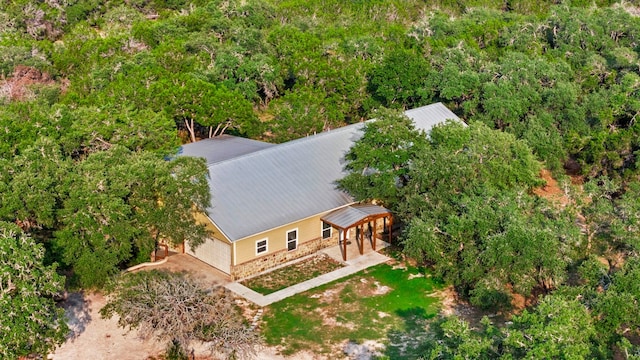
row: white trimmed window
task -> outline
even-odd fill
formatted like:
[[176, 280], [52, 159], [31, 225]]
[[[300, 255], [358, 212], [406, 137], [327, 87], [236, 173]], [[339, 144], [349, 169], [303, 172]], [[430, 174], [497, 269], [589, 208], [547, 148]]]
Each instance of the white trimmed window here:
[[256, 241], [256, 255], [263, 254], [261, 253], [266, 253], [268, 250], [268, 239], [267, 238], [260, 240]]
[[286, 235], [287, 245], [287, 250], [290, 251], [295, 250], [297, 249], [298, 233], [298, 229], [292, 229], [294, 230], [287, 231], [287, 237]]
[[332, 226], [329, 224], [325, 222], [322, 222], [322, 240], [331, 238], [332, 232]]

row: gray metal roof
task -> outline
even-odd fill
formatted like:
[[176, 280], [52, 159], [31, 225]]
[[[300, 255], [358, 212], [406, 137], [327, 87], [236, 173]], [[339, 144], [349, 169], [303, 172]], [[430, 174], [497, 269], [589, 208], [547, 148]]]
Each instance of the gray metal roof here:
[[464, 124], [456, 115], [441, 103], [433, 104], [405, 111], [406, 116], [413, 120], [416, 128], [425, 130], [427, 132], [434, 126], [445, 121], [445, 120], [450, 119], [458, 121]]
[[390, 214], [389, 210], [380, 206], [368, 204], [363, 204], [361, 205], [354, 205], [341, 208], [330, 213], [322, 217], [321, 220], [331, 224], [336, 227], [343, 229], [347, 229], [359, 222], [371, 216], [379, 215]]
[[181, 146], [178, 151], [178, 156], [184, 156], [201, 157], [206, 159], [207, 165], [226, 160], [267, 148], [276, 145], [269, 143], [263, 142], [224, 134], [213, 138], [201, 140]]
[[[347, 175], [344, 171], [344, 156], [355, 141], [361, 137], [363, 123], [358, 123], [252, 152], [244, 155], [213, 163], [209, 166], [211, 197], [211, 207], [207, 209], [208, 215], [229, 240], [235, 241], [353, 203], [352, 197], [345, 193], [336, 189], [336, 181]], [[443, 122], [447, 119], [460, 120], [442, 104], [438, 103], [406, 112], [416, 123], [416, 127], [427, 131], [435, 124]]]

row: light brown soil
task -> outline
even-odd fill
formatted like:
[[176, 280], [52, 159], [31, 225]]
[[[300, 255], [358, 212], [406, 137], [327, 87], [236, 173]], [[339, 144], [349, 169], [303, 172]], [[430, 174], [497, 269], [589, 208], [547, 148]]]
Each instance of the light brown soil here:
[[[79, 293], [71, 293], [63, 305], [69, 320], [69, 325], [72, 331], [66, 342], [47, 358], [55, 360], [84, 360], [89, 359], [112, 360], [142, 360], [161, 359], [167, 344], [158, 342], [153, 339], [142, 340], [137, 336], [137, 332], [124, 330], [117, 325], [117, 316], [110, 319], [103, 319], [98, 312], [106, 303], [105, 297], [98, 293], [85, 294]], [[275, 348], [265, 347], [258, 352], [257, 359], [272, 360], [310, 360], [315, 358], [312, 354], [303, 352], [292, 357], [285, 357], [278, 355]], [[202, 344], [196, 344], [195, 349], [196, 359], [201, 360], [213, 359], [207, 349]]]
[[66, 343], [49, 356], [50, 359], [70, 360], [77, 359], [148, 359], [159, 354], [164, 351], [165, 345], [152, 340], [148, 341], [140, 341], [135, 331], [128, 332], [117, 325], [117, 316], [110, 319], [102, 319], [99, 312], [106, 302], [105, 297], [98, 293], [88, 294], [74, 293], [69, 296], [64, 305], [66, 313], [69, 319], [72, 332]]
[[[33, 93], [30, 87], [34, 85], [45, 85], [52, 86], [57, 84], [48, 73], [44, 72], [32, 67], [21, 65], [15, 67], [14, 72], [10, 78], [0, 80], [0, 99], [5, 98], [11, 101], [22, 101], [31, 99], [33, 97]], [[61, 90], [63, 93], [69, 85], [68, 80], [65, 80], [59, 85]]]
[[546, 199], [563, 207], [570, 203], [570, 200], [559, 186], [557, 182], [551, 175], [550, 171], [546, 169], [543, 169], [540, 174], [540, 176], [546, 183], [544, 186], [534, 189], [533, 192], [536, 195]]
[[[432, 296], [439, 298], [441, 302], [441, 307], [440, 314], [444, 316], [450, 316], [454, 315], [469, 323], [475, 327], [480, 326], [483, 317], [488, 316], [494, 324], [502, 324], [513, 314], [505, 314], [483, 311], [473, 306], [469, 303], [461, 299], [459, 295], [455, 290], [453, 286], [448, 286], [448, 287], [440, 291], [432, 293]], [[516, 305], [520, 302], [525, 300], [524, 298], [516, 300]]]
[[354, 290], [359, 297], [364, 298], [380, 295], [384, 295], [385, 294], [392, 290], [389, 286], [382, 285], [382, 287], [378, 281], [371, 282], [363, 278], [359, 282], [355, 283]]

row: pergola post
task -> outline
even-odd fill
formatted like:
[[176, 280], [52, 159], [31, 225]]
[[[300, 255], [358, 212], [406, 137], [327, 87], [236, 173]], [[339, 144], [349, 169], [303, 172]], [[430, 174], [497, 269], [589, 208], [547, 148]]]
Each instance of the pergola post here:
[[346, 261], [347, 259], [347, 245], [346, 241], [348, 228], [347, 229], [343, 229], [343, 237], [342, 241], [343, 249], [343, 260]]
[[389, 216], [389, 223], [388, 227], [389, 235], [389, 243], [391, 246], [392, 242], [392, 230], [393, 220], [392, 216]]
[[373, 222], [372, 239], [372, 247], [375, 252], [376, 249], [376, 243], [377, 233], [376, 222], [376, 218], [374, 218]]
[[361, 224], [360, 227], [360, 241], [359, 246], [360, 254], [363, 255], [364, 241], [364, 224]]

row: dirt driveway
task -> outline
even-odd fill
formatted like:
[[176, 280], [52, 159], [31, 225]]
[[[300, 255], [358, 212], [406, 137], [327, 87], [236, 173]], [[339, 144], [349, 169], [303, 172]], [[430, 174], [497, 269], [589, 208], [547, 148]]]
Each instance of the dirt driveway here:
[[[103, 319], [98, 312], [106, 303], [106, 297], [99, 293], [71, 293], [63, 305], [68, 319], [71, 332], [67, 341], [47, 358], [54, 360], [130, 360], [147, 359], [156, 358], [164, 352], [166, 344], [155, 341], [155, 339], [143, 340], [138, 337], [136, 331], [128, 331], [118, 326], [116, 315], [110, 319]], [[138, 271], [154, 269], [163, 269], [171, 271], [184, 271], [192, 274], [203, 283], [213, 286], [223, 285], [229, 281], [225, 275], [209, 266], [188, 255], [182, 254], [173, 254], [166, 262], [157, 266], [148, 267]], [[281, 360], [286, 359], [277, 355], [274, 349], [264, 348], [256, 358], [268, 360]], [[211, 358], [205, 346], [195, 350], [197, 358], [202, 360]], [[301, 359], [313, 359], [307, 356]]]
[[73, 293], [69, 297], [65, 304], [65, 309], [72, 333], [68, 340], [48, 358], [57, 360], [88, 359], [146, 359], [150, 356], [156, 356], [164, 350], [165, 345], [152, 341], [140, 341], [135, 331], [128, 332], [117, 325], [117, 318], [105, 319], [101, 318], [99, 311], [107, 301], [103, 295], [96, 293], [91, 294]]

